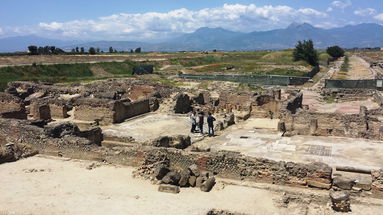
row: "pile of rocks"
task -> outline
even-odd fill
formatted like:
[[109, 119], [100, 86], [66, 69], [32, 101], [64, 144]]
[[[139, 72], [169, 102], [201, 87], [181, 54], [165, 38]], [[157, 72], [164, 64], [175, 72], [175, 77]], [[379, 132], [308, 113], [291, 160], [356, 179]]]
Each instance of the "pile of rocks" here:
[[165, 192], [178, 193], [179, 191], [179, 187], [195, 187], [200, 188], [200, 190], [204, 192], [208, 192], [212, 189], [215, 184], [215, 177], [208, 172], [203, 172], [199, 171], [198, 166], [194, 164], [187, 168], [186, 169], [178, 170], [171, 169], [166, 161], [161, 161], [156, 163], [142, 166], [133, 173], [133, 177], [139, 177], [152, 180], [153, 183], [160, 185], [159, 191]]
[[16, 144], [10, 143], [3, 145], [0, 141], [0, 164], [2, 163], [15, 161], [21, 159], [21, 158], [25, 158], [31, 156], [32, 156], [38, 153], [36, 150], [32, 149], [32, 147], [30, 145], [26, 144]]

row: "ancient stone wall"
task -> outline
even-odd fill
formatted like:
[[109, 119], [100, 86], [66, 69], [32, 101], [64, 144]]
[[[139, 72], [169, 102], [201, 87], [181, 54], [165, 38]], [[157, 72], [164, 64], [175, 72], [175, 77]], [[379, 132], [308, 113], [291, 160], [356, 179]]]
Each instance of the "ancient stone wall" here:
[[67, 118], [68, 116], [68, 109], [67, 105], [63, 104], [49, 104], [50, 109], [52, 118], [59, 118], [59, 119], [63, 118]]
[[137, 101], [125, 104], [125, 112], [124, 119], [130, 118], [136, 116], [146, 113], [150, 112], [150, 106], [149, 99], [145, 99], [143, 100]]
[[35, 102], [30, 105], [30, 113], [35, 120], [50, 120], [51, 118], [51, 114], [50, 110], [49, 105], [42, 103], [39, 102]]
[[0, 113], [6, 112], [10, 112], [22, 109], [23, 108], [25, 108], [24, 104], [23, 104], [22, 100], [10, 94], [0, 92]]
[[112, 101], [104, 99], [84, 98], [83, 98], [76, 100], [76, 101], [74, 105], [74, 117], [76, 120], [91, 121], [99, 120], [101, 122], [105, 124], [109, 124], [114, 123], [115, 111], [114, 111], [116, 103], [116, 101]]
[[328, 113], [315, 113], [311, 112], [301, 109], [295, 114], [287, 114], [281, 119], [285, 124], [287, 131], [293, 132], [293, 134], [304, 135], [333, 136], [358, 137], [365, 137], [368, 131], [368, 123], [367, 118], [358, 114], [352, 114], [348, 115], [344, 114]]

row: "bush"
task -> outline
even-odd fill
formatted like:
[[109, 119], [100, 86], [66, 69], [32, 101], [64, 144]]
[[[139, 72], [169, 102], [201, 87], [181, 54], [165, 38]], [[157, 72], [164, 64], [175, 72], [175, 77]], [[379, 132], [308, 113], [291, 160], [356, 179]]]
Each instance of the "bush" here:
[[338, 46], [331, 46], [333, 47], [328, 47], [326, 51], [329, 55], [335, 59], [337, 59], [344, 56], [345, 51], [341, 48]]

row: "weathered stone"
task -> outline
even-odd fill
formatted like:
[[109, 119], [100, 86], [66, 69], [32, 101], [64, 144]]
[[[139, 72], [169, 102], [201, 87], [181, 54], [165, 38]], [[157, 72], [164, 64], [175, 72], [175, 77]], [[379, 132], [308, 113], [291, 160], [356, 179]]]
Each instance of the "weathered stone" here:
[[347, 192], [343, 191], [339, 191], [337, 192], [330, 192], [330, 196], [332, 204], [332, 208], [336, 211], [341, 212], [347, 212], [351, 211], [350, 202], [350, 194]]
[[201, 187], [200, 186], [201, 191], [208, 192], [212, 189], [215, 184], [215, 177], [211, 177], [209, 178], [203, 183]]
[[201, 105], [204, 105], [205, 103], [204, 95], [203, 93], [199, 93], [198, 95], [193, 97], [192, 99], [194, 103]]
[[191, 171], [191, 175], [196, 176], [196, 177], [200, 176], [201, 172], [200, 174], [200, 170], [199, 170], [197, 165], [196, 164], [192, 164], [194, 165], [189, 166], [189, 170]]
[[49, 136], [55, 138], [60, 138], [67, 135], [78, 135], [80, 132], [79, 128], [75, 125], [71, 123], [67, 122], [65, 122], [63, 123], [51, 124], [47, 126], [44, 128], [44, 132]]
[[170, 147], [180, 149], [184, 149], [191, 145], [191, 140], [190, 136], [179, 135], [175, 137], [171, 137], [165, 136], [159, 137], [154, 140], [153, 141], [153, 145], [157, 147]]
[[162, 185], [159, 185], [158, 191], [160, 192], [164, 192], [169, 193], [178, 194], [180, 192], [180, 188], [178, 186], [165, 184], [160, 184]]
[[[339, 179], [335, 179], [340, 177], [344, 179], [343, 181], [349, 182], [342, 186], [346, 186], [348, 191], [349, 186], [350, 187], [354, 188], [353, 189], [369, 191], [370, 190], [372, 185], [373, 179], [371, 171], [366, 171], [368, 170], [358, 172], [354, 172], [340, 171], [336, 170], [333, 174], [333, 177], [335, 182], [333, 183], [338, 183]], [[340, 187], [338, 188], [345, 189], [341, 187]], [[370, 172], [370, 174], [367, 173]], [[353, 186], [350, 185], [353, 184]], [[359, 173], [362, 172], [364, 173]]]
[[189, 184], [190, 170], [188, 169], [186, 169], [180, 172], [182, 173], [180, 173], [181, 177], [179, 183], [180, 187], [187, 187]]
[[178, 185], [181, 178], [181, 175], [179, 173], [172, 171], [168, 173], [162, 178], [162, 182], [166, 184]]
[[196, 176], [191, 176], [190, 175], [189, 180], [188, 182], [191, 187], [195, 187], [196, 185]]
[[331, 184], [327, 183], [325, 183], [315, 180], [306, 180], [308, 186], [322, 189], [329, 189], [331, 188]]
[[196, 182], [196, 187], [201, 188], [203, 184], [206, 180], [206, 178], [202, 176], [198, 176], [200, 177], [197, 177]]
[[174, 107], [174, 112], [177, 113], [184, 114], [190, 112], [192, 110], [190, 97], [186, 94], [182, 93], [179, 93], [175, 98], [176, 103]]
[[153, 97], [149, 99], [150, 111], [153, 112], [159, 109], [159, 102], [157, 98], [155, 97]]
[[162, 180], [166, 174], [168, 174], [170, 171], [168, 167], [164, 165], [160, 165], [156, 167], [154, 171], [153, 176], [158, 180]]
[[335, 186], [341, 189], [346, 190], [351, 190], [352, 188], [355, 184], [355, 180], [353, 179], [351, 179], [346, 177], [340, 176], [338, 176], [333, 178], [333, 186]]

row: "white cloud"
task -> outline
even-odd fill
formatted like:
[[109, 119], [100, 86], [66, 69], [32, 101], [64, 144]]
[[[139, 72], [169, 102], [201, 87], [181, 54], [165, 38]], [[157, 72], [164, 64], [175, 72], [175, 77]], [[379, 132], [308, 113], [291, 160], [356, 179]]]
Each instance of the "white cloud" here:
[[383, 22], [383, 13], [379, 14], [374, 17], [375, 19]]
[[365, 9], [355, 10], [354, 13], [355, 15], [362, 16], [371, 16], [376, 14], [378, 12], [375, 9], [371, 8], [367, 8]]
[[330, 7], [325, 11], [328, 12], [332, 12], [334, 10], [332, 9], [334, 8]]
[[334, 1], [330, 4], [334, 7], [337, 7], [343, 9], [344, 9], [352, 5], [352, 4], [351, 0], [338, 0]]
[[167, 38], [173, 35], [192, 32], [201, 27], [220, 27], [235, 31], [249, 32], [259, 30], [267, 30], [284, 27], [293, 22], [310, 22], [317, 19], [327, 17], [326, 13], [310, 8], [295, 9], [287, 6], [267, 6], [259, 7], [253, 4], [248, 5], [234, 4], [224, 4], [222, 7], [210, 8], [194, 11], [186, 9], [179, 9], [163, 13], [151, 12], [139, 14], [128, 14], [124, 13], [103, 17], [93, 20], [77, 20], [66, 22], [39, 23], [39, 30], [63, 37], [86, 39], [116, 39], [133, 40], [162, 39]]

